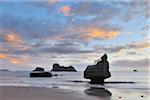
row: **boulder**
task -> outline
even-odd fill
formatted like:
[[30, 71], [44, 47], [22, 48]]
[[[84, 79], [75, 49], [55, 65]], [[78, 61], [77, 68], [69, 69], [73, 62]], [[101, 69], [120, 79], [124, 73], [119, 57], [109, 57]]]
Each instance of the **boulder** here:
[[53, 66], [53, 67], [51, 71], [62, 71], [73, 72], [77, 72], [77, 70], [72, 66], [67, 67], [61, 66], [58, 64], [56, 62]]
[[44, 68], [38, 67], [37, 67], [30, 73], [30, 77], [51, 77], [53, 75], [49, 72], [44, 71]]
[[32, 71], [44, 71], [44, 68], [38, 67], [37, 67]]
[[92, 84], [98, 83], [103, 84], [104, 83], [104, 79], [106, 79], [110, 77], [111, 77], [111, 75], [109, 71], [109, 64], [107, 60], [107, 56], [105, 53], [101, 58], [101, 60], [96, 63], [98, 64], [94, 65], [91, 65], [87, 66], [87, 67], [84, 72], [84, 78], [89, 79], [90, 79]]

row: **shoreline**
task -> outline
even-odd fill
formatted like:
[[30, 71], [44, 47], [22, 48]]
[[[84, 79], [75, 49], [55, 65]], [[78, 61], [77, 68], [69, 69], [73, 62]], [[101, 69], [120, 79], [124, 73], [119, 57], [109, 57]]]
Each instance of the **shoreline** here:
[[67, 90], [68, 89], [52, 88], [39, 87], [17, 86], [0, 86], [0, 100], [101, 100], [93, 96], [83, 95], [75, 91]]
[[60, 88], [56, 86], [52, 87], [46, 87], [22, 86], [0, 86], [0, 100], [118, 100], [122, 98], [122, 99], [129, 100], [137, 99], [141, 98], [141, 100], [149, 100], [149, 95], [148, 91], [143, 92], [139, 90], [131, 89], [114, 89], [108, 88], [110, 89], [100, 88], [94, 88], [90, 87], [83, 90], [84, 91], [79, 90], [67, 89]]

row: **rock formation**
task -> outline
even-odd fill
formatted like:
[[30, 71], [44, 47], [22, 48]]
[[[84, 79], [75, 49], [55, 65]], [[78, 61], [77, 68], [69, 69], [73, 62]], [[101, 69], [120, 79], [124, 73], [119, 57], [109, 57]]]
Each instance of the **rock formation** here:
[[101, 60], [97, 62], [97, 64], [96, 65], [92, 65], [88, 66], [84, 72], [84, 78], [89, 79], [91, 79], [91, 84], [99, 83], [102, 84], [104, 83], [104, 79], [106, 79], [110, 77], [111, 77], [111, 75], [109, 71], [109, 64], [107, 60], [107, 56], [105, 53], [101, 58]]
[[32, 71], [44, 71], [44, 68], [39, 67], [35, 67], [37, 68]]
[[58, 65], [60, 64], [55, 63], [53, 66], [52, 70], [50, 71], [66, 71], [73, 72], [77, 72], [77, 70], [72, 66], [66, 67]]
[[53, 75], [49, 72], [44, 71], [44, 68], [39, 67], [35, 67], [37, 68], [35, 69], [30, 73], [30, 77], [51, 77]]

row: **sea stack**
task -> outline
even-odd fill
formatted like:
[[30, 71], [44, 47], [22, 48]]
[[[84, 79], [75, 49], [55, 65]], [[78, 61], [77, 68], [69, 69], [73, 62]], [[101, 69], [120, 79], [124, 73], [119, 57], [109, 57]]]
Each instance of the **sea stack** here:
[[49, 72], [44, 71], [44, 68], [38, 67], [37, 67], [30, 73], [30, 77], [51, 77], [53, 75]]
[[107, 54], [104, 54], [101, 58], [101, 60], [96, 63], [98, 64], [94, 65], [91, 65], [87, 66], [86, 70], [84, 72], [84, 78], [89, 79], [92, 81], [89, 83], [94, 84], [104, 84], [104, 80], [110, 77], [111, 77], [111, 75], [109, 71], [109, 62], [107, 60]]
[[72, 66], [67, 67], [61, 66], [58, 64], [56, 62], [53, 66], [53, 67], [51, 71], [62, 71], [73, 72], [77, 72], [77, 70]]

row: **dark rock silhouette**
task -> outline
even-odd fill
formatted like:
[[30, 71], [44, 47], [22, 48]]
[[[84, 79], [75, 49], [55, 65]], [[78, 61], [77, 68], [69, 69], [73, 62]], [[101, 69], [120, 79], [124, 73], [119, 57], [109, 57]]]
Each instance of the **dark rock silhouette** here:
[[44, 68], [39, 67], [35, 67], [37, 68], [32, 71], [44, 71]]
[[39, 67], [35, 67], [37, 68], [35, 69], [30, 73], [30, 77], [51, 77], [53, 75], [49, 72], [44, 71], [44, 68]]
[[52, 70], [50, 71], [66, 71], [73, 72], [77, 72], [77, 70], [72, 66], [66, 67], [58, 65], [60, 64], [55, 63], [53, 66]]
[[137, 70], [133, 70], [135, 72], [139, 72]]
[[97, 84], [95, 83], [103, 84], [104, 83], [104, 79], [106, 79], [110, 77], [111, 77], [111, 75], [109, 71], [109, 62], [107, 60], [107, 56], [105, 53], [101, 58], [101, 60], [97, 62], [97, 64], [96, 65], [92, 65], [88, 66], [84, 72], [84, 78], [89, 79], [91, 79], [91, 84]]

